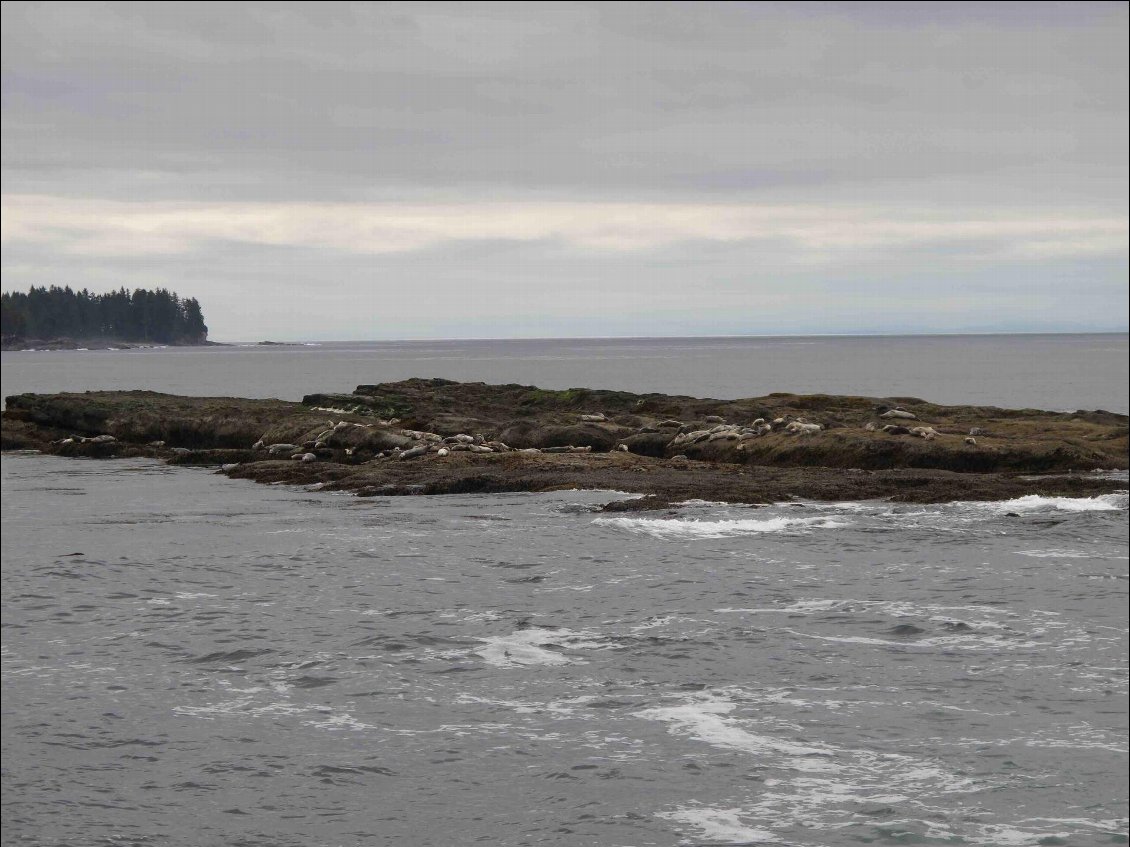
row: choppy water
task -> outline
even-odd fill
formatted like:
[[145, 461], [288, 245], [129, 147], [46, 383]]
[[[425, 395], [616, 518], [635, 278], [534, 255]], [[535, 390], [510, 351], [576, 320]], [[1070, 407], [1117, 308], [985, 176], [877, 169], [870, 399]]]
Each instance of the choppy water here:
[[1121, 413], [1130, 413], [1130, 338], [1126, 334], [927, 336], [546, 340], [337, 343], [312, 346], [183, 348], [2, 353], [3, 394], [120, 389], [145, 389], [199, 396], [275, 397], [296, 400], [311, 392], [350, 391], [359, 384], [419, 377], [439, 377], [467, 381], [534, 384], [547, 388], [587, 387], [729, 399], [764, 395], [775, 391], [917, 397], [944, 404], [974, 404], [1073, 411], [1099, 408]]
[[1086, 499], [1025, 498], [1004, 503], [901, 506], [880, 503], [790, 504], [759, 509], [690, 503], [672, 515], [600, 516], [588, 507], [619, 495], [588, 492], [367, 500], [228, 480], [203, 471], [136, 461], [97, 462], [12, 454], [3, 456], [3, 832], [5, 844], [445, 845], [906, 844], [1107, 844], [1127, 841], [1127, 495]]

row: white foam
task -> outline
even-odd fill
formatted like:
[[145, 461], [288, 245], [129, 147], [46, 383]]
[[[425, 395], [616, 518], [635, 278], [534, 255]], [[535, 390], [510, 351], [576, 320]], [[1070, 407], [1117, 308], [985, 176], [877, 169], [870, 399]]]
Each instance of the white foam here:
[[699, 806], [693, 806], [657, 813], [658, 817], [683, 823], [700, 831], [702, 837], [708, 841], [725, 843], [780, 842], [779, 838], [771, 832], [743, 824], [740, 819], [741, 810], [732, 808], [718, 808]]
[[[904, 601], [878, 601], [849, 599], [801, 599], [781, 606], [740, 608], [736, 607], [725, 607], [714, 609], [716, 614], [782, 614], [792, 616], [816, 615], [831, 612], [850, 614], [879, 612], [898, 618], [927, 618], [932, 621], [947, 624], [964, 623], [974, 629], [1007, 629], [1006, 625], [979, 616], [994, 615], [1012, 619], [1019, 617], [1017, 613], [1007, 610], [978, 605], [956, 605], [916, 604]], [[953, 613], [960, 613], [976, 613], [977, 619], [966, 615], [959, 620]]]
[[519, 714], [548, 715], [556, 719], [593, 719], [593, 716], [583, 713], [578, 714], [578, 708], [586, 705], [596, 698], [591, 695], [581, 695], [563, 700], [544, 702], [531, 702], [482, 697], [463, 693], [455, 698], [454, 702], [461, 704], [479, 704], [505, 707]]
[[[787, 726], [759, 709], [758, 716], [735, 716], [736, 703], [721, 694], [701, 693], [674, 705], [640, 711], [636, 716], [666, 722], [670, 731], [714, 746], [753, 755], [760, 766], [770, 773], [747, 805], [715, 807], [696, 804], [659, 812], [658, 817], [684, 822], [702, 830], [706, 838], [723, 841], [789, 841], [788, 833], [798, 826], [811, 831], [837, 829], [855, 822], [859, 804], [914, 805], [919, 812], [927, 808], [923, 800], [941, 795], [979, 791], [991, 787], [989, 783], [975, 781], [950, 772], [932, 759], [876, 750], [841, 748], [825, 744], [800, 743], [747, 729], [753, 720], [778, 732]], [[769, 697], [756, 697], [759, 704], [781, 700], [771, 692]], [[788, 724], [788, 733], [799, 730]]]
[[1040, 550], [1036, 550], [1016, 551], [1017, 555], [1021, 555], [1036, 558], [1058, 558], [1062, 559], [1075, 558], [1092, 558], [1093, 554], [1083, 551], [1059, 549], [1054, 549]]
[[811, 600], [800, 600], [788, 605], [777, 607], [739, 608], [727, 607], [715, 609], [715, 613], [765, 614], [770, 613], [797, 614], [802, 615], [829, 611], [841, 608], [847, 605], [850, 601], [823, 599], [813, 599]]
[[1014, 512], [1055, 510], [1073, 512], [1096, 511], [1111, 511], [1126, 510], [1130, 501], [1130, 492], [1122, 491], [1114, 493], [1089, 497], [1076, 498], [1066, 497], [1046, 497], [1038, 495], [1029, 495], [1009, 500], [986, 503], [966, 503], [967, 507], [975, 505], [998, 512]]
[[736, 704], [727, 700], [708, 697], [694, 701], [673, 706], [649, 709], [636, 713], [637, 717], [665, 722], [671, 725], [672, 730], [712, 745], [753, 753], [771, 753], [791, 757], [830, 757], [834, 752], [828, 748], [798, 744], [766, 735], [757, 734], [741, 728], [725, 716], [734, 710]]
[[603, 646], [583, 635], [567, 629], [532, 628], [516, 631], [508, 635], [484, 637], [480, 639], [487, 645], [476, 651], [487, 663], [499, 667], [508, 667], [534, 665], [559, 665], [582, 661], [557, 651], [546, 649], [546, 645], [574, 648], [594, 647]]
[[306, 725], [330, 731], [362, 731], [377, 728], [372, 725], [360, 721], [348, 714], [331, 715], [322, 720], [309, 720], [302, 722]]
[[788, 629], [781, 630], [800, 637], [832, 643], [869, 645], [896, 648], [900, 650], [942, 649], [958, 649], [976, 651], [991, 651], [1033, 649], [1047, 646], [1045, 642], [1030, 640], [1010, 639], [990, 634], [986, 635], [965, 633], [960, 635], [950, 635], [909, 640], [895, 640], [861, 636], [825, 636]]
[[617, 518], [596, 518], [592, 523], [668, 540], [721, 538], [769, 533], [801, 532], [810, 529], [825, 529], [846, 527], [852, 524], [848, 521], [822, 517], [798, 518], [776, 517], [763, 520], [717, 520], [630, 518], [621, 517]]

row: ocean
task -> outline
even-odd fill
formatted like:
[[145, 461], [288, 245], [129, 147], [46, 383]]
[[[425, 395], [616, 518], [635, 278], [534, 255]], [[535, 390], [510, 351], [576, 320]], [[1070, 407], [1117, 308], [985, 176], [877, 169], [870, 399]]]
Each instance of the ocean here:
[[1070, 411], [1099, 408], [1124, 414], [1130, 412], [1130, 338], [1125, 334], [1020, 335], [629, 339], [477, 340], [302, 344], [287, 346], [244, 345], [122, 350], [4, 352], [0, 357], [4, 396], [26, 392], [144, 389], [184, 395], [262, 397], [298, 400], [308, 392], [351, 392], [357, 385], [417, 377], [438, 377], [462, 381], [531, 384], [550, 389], [585, 387], [727, 399], [762, 396], [775, 391], [921, 398], [941, 404], [966, 404]]
[[[91, 461], [11, 452], [3, 456], [2, 832], [4, 845], [454, 845], [915, 844], [1034, 845], [1127, 843], [1127, 573], [1130, 548], [1127, 495], [928, 505], [789, 502], [761, 508], [695, 501], [668, 511], [626, 516], [595, 511], [623, 491], [366, 499], [234, 480], [210, 472], [140, 460]], [[413, 376], [739, 397], [779, 390], [919, 397], [938, 402], [1127, 412], [1127, 335], [1071, 336], [446, 342], [3, 353], [3, 393], [114, 388], [287, 398]]]

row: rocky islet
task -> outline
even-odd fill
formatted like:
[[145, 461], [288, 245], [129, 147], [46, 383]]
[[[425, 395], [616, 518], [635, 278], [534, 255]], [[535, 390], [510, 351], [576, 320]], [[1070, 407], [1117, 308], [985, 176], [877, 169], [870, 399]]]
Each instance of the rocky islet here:
[[1082, 496], [1123, 489], [1126, 482], [1097, 472], [1128, 467], [1128, 416], [1099, 410], [1068, 413], [975, 406], [940, 406], [913, 397], [879, 398], [778, 393], [756, 398], [722, 400], [577, 388], [557, 391], [528, 386], [412, 379], [358, 387], [353, 393], [308, 394], [301, 403], [254, 399], [183, 397], [143, 391], [14, 396], [7, 398], [2, 427], [2, 447], [78, 457], [152, 456], [175, 464], [214, 465], [231, 477], [354, 492], [361, 496], [598, 489], [645, 495], [609, 503], [609, 510], [661, 508], [688, 498], [755, 504], [793, 500], [889, 499], [906, 502], [1003, 499], [1030, 494]]

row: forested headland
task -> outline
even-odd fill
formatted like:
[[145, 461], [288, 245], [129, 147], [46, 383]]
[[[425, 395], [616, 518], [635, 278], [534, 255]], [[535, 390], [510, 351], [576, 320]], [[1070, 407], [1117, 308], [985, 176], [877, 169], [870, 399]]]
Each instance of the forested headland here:
[[28, 292], [3, 292], [0, 304], [0, 331], [5, 349], [24, 345], [28, 342], [81, 342], [87, 340], [165, 344], [206, 344], [208, 331], [199, 302], [194, 298], [183, 298], [165, 289], [123, 289], [105, 294], [94, 294], [84, 289], [76, 292], [69, 287], [32, 287]]

